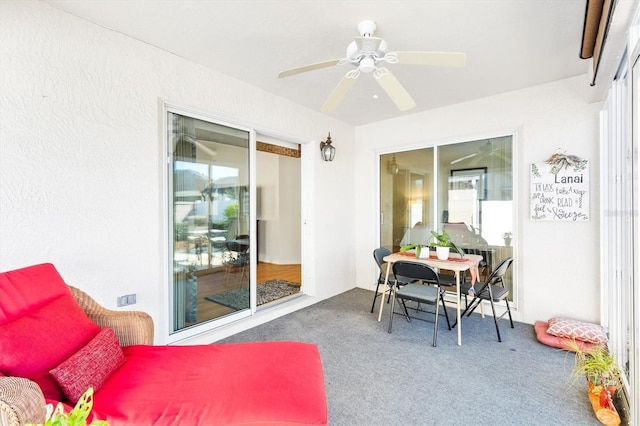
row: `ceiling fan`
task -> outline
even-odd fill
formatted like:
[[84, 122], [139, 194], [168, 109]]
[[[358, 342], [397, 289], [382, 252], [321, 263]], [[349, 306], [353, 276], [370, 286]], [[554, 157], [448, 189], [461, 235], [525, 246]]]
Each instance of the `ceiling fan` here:
[[455, 67], [463, 67], [466, 63], [466, 54], [456, 52], [400, 51], [388, 52], [386, 40], [373, 36], [376, 29], [376, 22], [369, 20], [364, 20], [358, 24], [358, 30], [361, 36], [356, 38], [348, 45], [345, 58], [329, 60], [292, 69], [281, 72], [277, 77], [282, 78], [306, 72], [337, 65], [350, 64], [356, 68], [347, 72], [340, 81], [321, 108], [322, 112], [331, 112], [335, 110], [357, 78], [363, 73], [371, 73], [383, 89], [401, 111], [406, 111], [416, 106], [415, 102], [402, 85], [388, 69], [382, 66], [383, 63], [396, 64], [425, 65]]
[[511, 160], [508, 156], [504, 154], [502, 148], [499, 144], [495, 144], [490, 141], [492, 140], [487, 140], [486, 144], [483, 145], [476, 151], [453, 160], [449, 163], [454, 164], [467, 160], [471, 160], [468, 163], [469, 165], [474, 166], [479, 164], [493, 157], [499, 158], [501, 160], [505, 162], [511, 162]]

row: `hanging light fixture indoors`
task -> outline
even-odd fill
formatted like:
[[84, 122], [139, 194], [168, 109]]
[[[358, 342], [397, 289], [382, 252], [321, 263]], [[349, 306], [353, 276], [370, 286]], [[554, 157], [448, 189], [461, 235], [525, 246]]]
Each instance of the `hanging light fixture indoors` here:
[[333, 161], [333, 160], [335, 156], [335, 149], [336, 148], [331, 145], [332, 141], [331, 138], [330, 133], [329, 131], [326, 141], [321, 141], [320, 144], [320, 149], [322, 157], [324, 161]]
[[399, 171], [399, 166], [397, 162], [396, 161], [395, 154], [394, 154], [391, 161], [388, 161], [388, 172], [392, 175], [396, 175]]

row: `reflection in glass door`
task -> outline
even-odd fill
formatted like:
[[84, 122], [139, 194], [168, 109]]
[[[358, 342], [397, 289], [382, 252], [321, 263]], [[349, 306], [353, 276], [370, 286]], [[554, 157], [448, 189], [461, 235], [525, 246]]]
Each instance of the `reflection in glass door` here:
[[430, 231], [434, 226], [432, 189], [433, 185], [433, 148], [426, 148], [417, 150], [381, 155], [380, 160], [380, 208], [381, 214], [380, 245], [396, 252], [402, 245], [413, 243], [427, 244], [431, 236]]
[[170, 157], [171, 231], [171, 258], [173, 270], [170, 281], [173, 306], [172, 313], [172, 333], [180, 330], [240, 311], [249, 309], [250, 305], [249, 219], [249, 132], [168, 111], [168, 136]]

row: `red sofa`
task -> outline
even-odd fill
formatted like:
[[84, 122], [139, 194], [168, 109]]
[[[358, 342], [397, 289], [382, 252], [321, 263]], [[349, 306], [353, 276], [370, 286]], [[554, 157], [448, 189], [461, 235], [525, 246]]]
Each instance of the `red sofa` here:
[[153, 346], [152, 320], [142, 312], [105, 310], [83, 292], [67, 285], [51, 263], [0, 273], [0, 423], [44, 422], [44, 397], [48, 402], [63, 401], [72, 406], [88, 386], [94, 387], [93, 416], [108, 421], [110, 425], [280, 425], [327, 424], [327, 410], [321, 361], [317, 346], [299, 342], [269, 342], [188, 346]]

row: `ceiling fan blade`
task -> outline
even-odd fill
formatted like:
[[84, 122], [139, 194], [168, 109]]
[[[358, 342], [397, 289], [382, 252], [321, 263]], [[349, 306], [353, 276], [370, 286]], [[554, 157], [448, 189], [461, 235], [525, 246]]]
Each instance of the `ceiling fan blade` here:
[[278, 73], [278, 78], [282, 78], [302, 73], [324, 68], [333, 66], [337, 65], [340, 61], [340, 59], [334, 59], [326, 61], [317, 63], [295, 68]]
[[406, 111], [416, 106], [415, 102], [401, 84], [391, 72], [387, 72], [376, 79], [376, 80], [389, 96], [399, 109], [401, 111]]
[[436, 52], [414, 51], [401, 51], [399, 52], [395, 52], [400, 64], [432, 65], [433, 66], [460, 67], [464, 67], [466, 64], [466, 54], [457, 52]]
[[472, 153], [467, 155], [466, 155], [451, 161], [450, 164], [455, 164], [462, 161], [475, 157], [478, 154], [476, 153]]
[[355, 80], [354, 78], [348, 78], [345, 74], [330, 95], [321, 108], [321, 111], [326, 113], [334, 111], [345, 96], [349, 89], [354, 84]]

